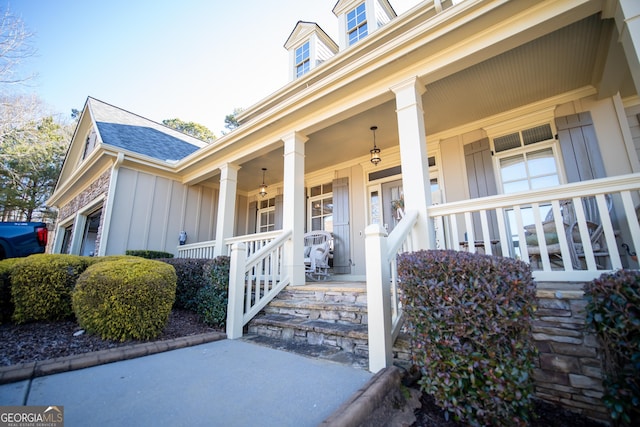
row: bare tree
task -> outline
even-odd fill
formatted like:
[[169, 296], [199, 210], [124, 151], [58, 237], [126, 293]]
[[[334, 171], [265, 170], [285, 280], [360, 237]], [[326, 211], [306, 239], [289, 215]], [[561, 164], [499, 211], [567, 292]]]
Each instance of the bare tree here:
[[31, 43], [33, 34], [26, 27], [22, 19], [11, 13], [8, 8], [1, 12], [0, 19], [0, 83], [2, 86], [11, 85], [18, 83], [22, 83], [33, 78], [35, 75], [21, 75], [19, 65], [27, 58], [32, 57], [35, 53], [35, 49]]

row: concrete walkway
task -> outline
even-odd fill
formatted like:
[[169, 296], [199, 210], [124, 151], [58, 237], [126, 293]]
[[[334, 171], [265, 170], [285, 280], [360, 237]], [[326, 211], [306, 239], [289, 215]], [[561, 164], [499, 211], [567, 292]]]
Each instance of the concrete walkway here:
[[64, 407], [65, 426], [121, 426], [125, 425], [146, 426], [317, 426], [364, 386], [374, 376], [370, 372], [322, 360], [310, 358], [238, 340], [222, 340], [118, 362], [0, 385], [0, 406], [13, 405], [60, 405]]

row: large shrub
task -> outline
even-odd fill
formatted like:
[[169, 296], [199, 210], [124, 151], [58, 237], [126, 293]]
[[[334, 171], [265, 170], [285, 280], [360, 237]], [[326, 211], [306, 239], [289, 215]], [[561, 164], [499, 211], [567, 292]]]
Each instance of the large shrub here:
[[162, 251], [148, 250], [126, 250], [124, 255], [134, 256], [149, 259], [173, 258], [175, 256], [171, 253]]
[[412, 343], [414, 361], [421, 368], [422, 377], [419, 382], [423, 391], [432, 395], [439, 406], [453, 414], [455, 419], [473, 425], [513, 426], [527, 424], [532, 406], [533, 381], [532, 374], [536, 352], [531, 332], [531, 318], [535, 308], [535, 285], [528, 265], [517, 260], [453, 251], [419, 251], [400, 255], [398, 262], [398, 273], [401, 286], [402, 302]]
[[181, 308], [196, 312], [204, 322], [211, 326], [218, 327], [223, 326], [226, 320], [230, 258], [226, 256], [220, 256], [213, 259], [187, 259], [175, 258], [161, 260], [175, 266], [177, 277], [177, 286], [174, 307]]
[[613, 273], [605, 273], [585, 286], [585, 296], [587, 300], [586, 313], [586, 324], [595, 331], [602, 349], [604, 375], [605, 373], [603, 400], [610, 412], [611, 418], [617, 422], [627, 425], [640, 425], [640, 271], [621, 270]]
[[171, 258], [160, 260], [171, 265], [175, 268], [177, 279], [176, 297], [174, 304], [174, 308], [186, 309], [195, 312], [197, 309], [197, 295], [199, 290], [212, 283], [211, 274], [211, 266], [214, 261], [210, 259]]
[[73, 295], [73, 308], [80, 325], [88, 331], [99, 335], [104, 339], [110, 339], [122, 341], [133, 339], [147, 340], [157, 337], [166, 326], [175, 297], [176, 283], [175, 269], [168, 264], [158, 261], [132, 258], [97, 263], [88, 268], [78, 279]]
[[209, 274], [211, 279], [210, 284], [198, 290], [196, 297], [196, 311], [204, 323], [210, 326], [218, 328], [225, 328], [228, 302], [230, 257], [225, 256], [221, 256], [214, 259], [210, 266]]
[[14, 308], [11, 298], [11, 284], [10, 280], [12, 267], [22, 258], [8, 258], [0, 261], [0, 324], [10, 321]]
[[58, 254], [36, 254], [23, 259], [15, 264], [11, 272], [11, 289], [14, 306], [13, 320], [17, 323], [32, 321], [58, 320], [73, 316], [71, 300], [71, 293], [79, 276], [89, 265], [91, 258], [72, 255]]

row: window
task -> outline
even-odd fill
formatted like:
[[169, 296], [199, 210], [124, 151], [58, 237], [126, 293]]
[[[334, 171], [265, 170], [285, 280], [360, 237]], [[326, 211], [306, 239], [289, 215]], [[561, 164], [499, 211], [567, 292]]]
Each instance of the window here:
[[322, 230], [330, 232], [333, 232], [333, 196], [332, 183], [328, 183], [310, 188], [309, 197], [310, 225], [310, 231]]
[[346, 17], [347, 21], [347, 32], [348, 44], [351, 45], [368, 35], [368, 26], [366, 18], [366, 14], [365, 3], [362, 3], [350, 12], [348, 12]]
[[258, 226], [258, 232], [260, 233], [275, 230], [275, 198], [271, 198], [267, 200], [262, 200], [259, 202], [259, 206], [257, 214]]
[[295, 73], [297, 78], [308, 72], [310, 69], [310, 52], [309, 43], [308, 41], [295, 50]]
[[560, 184], [559, 176], [554, 148], [554, 138], [550, 124], [546, 124], [492, 139], [499, 167], [503, 193], [512, 193], [549, 187]]
[[73, 231], [73, 223], [72, 223], [64, 228], [64, 233], [62, 238], [62, 242], [61, 246], [60, 253], [65, 254], [70, 254], [71, 252], [71, 246]]
[[97, 254], [98, 233], [101, 220], [102, 209], [100, 209], [88, 215], [87, 214], [85, 225], [82, 241], [80, 255], [85, 256], [96, 256]]
[[85, 144], [85, 147], [82, 159], [84, 159], [92, 152], [96, 145], [97, 141], [97, 135], [95, 131], [96, 130], [92, 128], [90, 132], [88, 133]]

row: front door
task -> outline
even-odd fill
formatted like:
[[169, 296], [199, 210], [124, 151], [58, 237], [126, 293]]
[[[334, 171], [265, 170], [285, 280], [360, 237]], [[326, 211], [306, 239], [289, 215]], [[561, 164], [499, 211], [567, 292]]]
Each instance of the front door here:
[[370, 212], [369, 223], [382, 225], [387, 232], [391, 232], [398, 223], [404, 214], [404, 199], [401, 179], [394, 180], [369, 187], [369, 202]]

